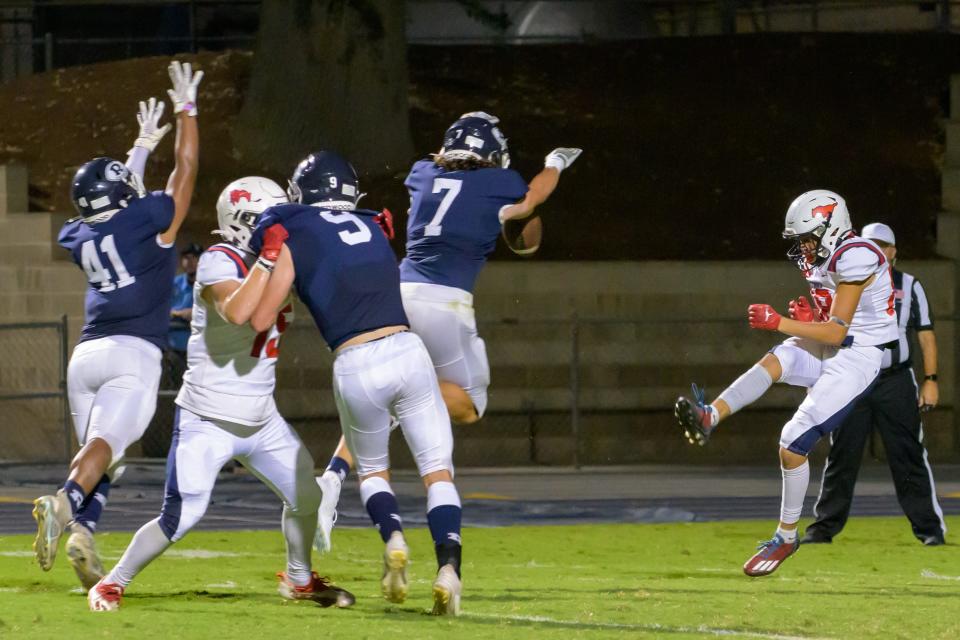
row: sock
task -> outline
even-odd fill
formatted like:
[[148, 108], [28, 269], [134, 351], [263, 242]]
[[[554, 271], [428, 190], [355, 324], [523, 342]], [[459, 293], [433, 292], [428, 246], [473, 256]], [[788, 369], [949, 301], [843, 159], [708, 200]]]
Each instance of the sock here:
[[107, 583], [115, 583], [125, 588], [141, 570], [167, 549], [172, 543], [163, 532], [159, 524], [159, 517], [149, 522], [139, 529], [117, 564], [103, 580]]
[[338, 456], [333, 456], [325, 471], [332, 471], [337, 475], [342, 483], [344, 482], [350, 471], [350, 465], [342, 458]]
[[361, 499], [372, 521], [380, 533], [382, 540], [386, 543], [394, 531], [402, 531], [402, 523], [396, 498], [388, 482], [383, 478], [375, 476], [363, 481], [360, 486]]
[[435, 546], [438, 564], [438, 569], [447, 564], [451, 564], [459, 577], [461, 561], [461, 524], [462, 512], [460, 498], [455, 485], [450, 482], [443, 481], [434, 483], [427, 489], [427, 515], [428, 523]]
[[70, 505], [71, 511], [73, 517], [81, 508], [87, 497], [87, 495], [79, 484], [71, 480], [67, 480], [63, 485], [62, 489]]
[[105, 473], [94, 489], [87, 497], [81, 507], [74, 515], [74, 521], [86, 527], [91, 533], [95, 532], [97, 524], [102, 514], [103, 508], [106, 504], [111, 484], [110, 478]]
[[[780, 521], [786, 524], [794, 524], [798, 522], [802, 513], [803, 503], [809, 483], [809, 463], [805, 460], [802, 465], [794, 469], [782, 468], [783, 486]], [[796, 538], [796, 529], [791, 530], [783, 530], [778, 528], [778, 532], [785, 540], [790, 541]]]
[[317, 518], [315, 512], [305, 514], [296, 512], [284, 506], [282, 521], [282, 530], [286, 541], [287, 553], [287, 576], [292, 583], [298, 586], [307, 586], [311, 580], [311, 547], [317, 527]]
[[715, 427], [719, 422], [719, 412], [711, 403], [705, 406], [706, 414], [709, 419], [709, 427]]
[[733, 414], [760, 398], [769, 388], [773, 383], [771, 376], [761, 365], [756, 364], [736, 380], [718, 396], [717, 400], [723, 400], [729, 407]]

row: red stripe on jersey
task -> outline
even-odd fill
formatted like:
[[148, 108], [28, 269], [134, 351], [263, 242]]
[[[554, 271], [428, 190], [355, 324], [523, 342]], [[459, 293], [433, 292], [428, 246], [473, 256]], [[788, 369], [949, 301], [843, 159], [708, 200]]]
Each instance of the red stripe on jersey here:
[[863, 247], [867, 248], [876, 254], [879, 260], [879, 266], [885, 264], [886, 260], [885, 255], [872, 245], [868, 243], [860, 241], [842, 245], [834, 254], [828, 265], [827, 270], [831, 272], [835, 272], [836, 264], [842, 254], [849, 249], [857, 247]]
[[209, 252], [218, 252], [223, 253], [231, 258], [236, 264], [241, 278], [245, 278], [248, 273], [248, 268], [239, 253], [234, 249], [224, 246], [216, 245], [208, 249]]

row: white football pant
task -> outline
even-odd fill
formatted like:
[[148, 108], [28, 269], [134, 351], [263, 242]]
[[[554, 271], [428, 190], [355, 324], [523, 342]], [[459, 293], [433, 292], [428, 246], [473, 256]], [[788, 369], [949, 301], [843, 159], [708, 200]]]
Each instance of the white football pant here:
[[212, 491], [221, 468], [231, 459], [236, 459], [279, 496], [285, 505], [284, 517], [310, 515], [315, 526], [321, 492], [314, 478], [314, 462], [307, 449], [294, 431], [276, 410], [264, 425], [253, 427], [203, 417], [181, 407], [177, 408], [177, 423], [167, 462], [167, 475], [164, 502], [160, 518], [160, 526], [167, 538], [175, 542], [184, 536], [203, 516], [209, 504]]
[[344, 437], [355, 462], [358, 475], [363, 476], [389, 469], [389, 441], [391, 416], [396, 416], [421, 476], [444, 469], [453, 472], [452, 456], [453, 442], [450, 420], [440, 392], [432, 361], [420, 338], [411, 332], [402, 332], [377, 340], [344, 349], [336, 357], [333, 367], [333, 388]]
[[779, 446], [801, 455], [807, 455], [819, 439], [839, 427], [859, 399], [867, 393], [878, 377], [884, 349], [871, 346], [832, 347], [810, 340], [793, 337], [771, 350], [780, 362], [783, 372], [779, 382], [808, 388], [807, 396], [783, 428]]
[[81, 447], [92, 439], [101, 438], [110, 446], [112, 453], [111, 470], [115, 469], [129, 446], [139, 440], [149, 425], [155, 411], [162, 366], [162, 354], [159, 348], [142, 338], [119, 335], [80, 342], [75, 348], [70, 360], [67, 375], [68, 397], [77, 439]]
[[400, 285], [404, 308], [409, 320], [411, 330], [422, 339], [432, 361], [439, 380], [453, 383], [464, 389], [471, 398], [479, 417], [483, 416], [487, 406], [487, 389], [490, 383], [490, 372], [484, 340], [479, 337], [476, 325], [472, 294], [458, 288], [435, 284], [405, 282]]

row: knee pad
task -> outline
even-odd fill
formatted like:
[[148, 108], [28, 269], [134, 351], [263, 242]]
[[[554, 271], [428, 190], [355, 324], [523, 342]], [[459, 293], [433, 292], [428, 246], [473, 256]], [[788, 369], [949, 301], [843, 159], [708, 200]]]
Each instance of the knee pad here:
[[175, 496], [167, 495], [164, 502], [159, 519], [159, 524], [162, 530], [171, 542], [175, 542], [183, 538], [200, 520], [203, 516], [209, 503], [211, 493], [205, 493], [180, 495], [179, 493]]

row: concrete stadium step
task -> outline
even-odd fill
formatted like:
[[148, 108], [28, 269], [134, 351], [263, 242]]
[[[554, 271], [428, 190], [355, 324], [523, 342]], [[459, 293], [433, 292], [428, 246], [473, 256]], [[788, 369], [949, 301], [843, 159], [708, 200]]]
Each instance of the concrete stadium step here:
[[51, 293], [75, 293], [82, 296], [86, 286], [86, 280], [84, 274], [73, 263], [61, 262], [49, 262], [45, 264], [0, 265], [0, 295], [17, 292], [28, 293], [41, 291]]

